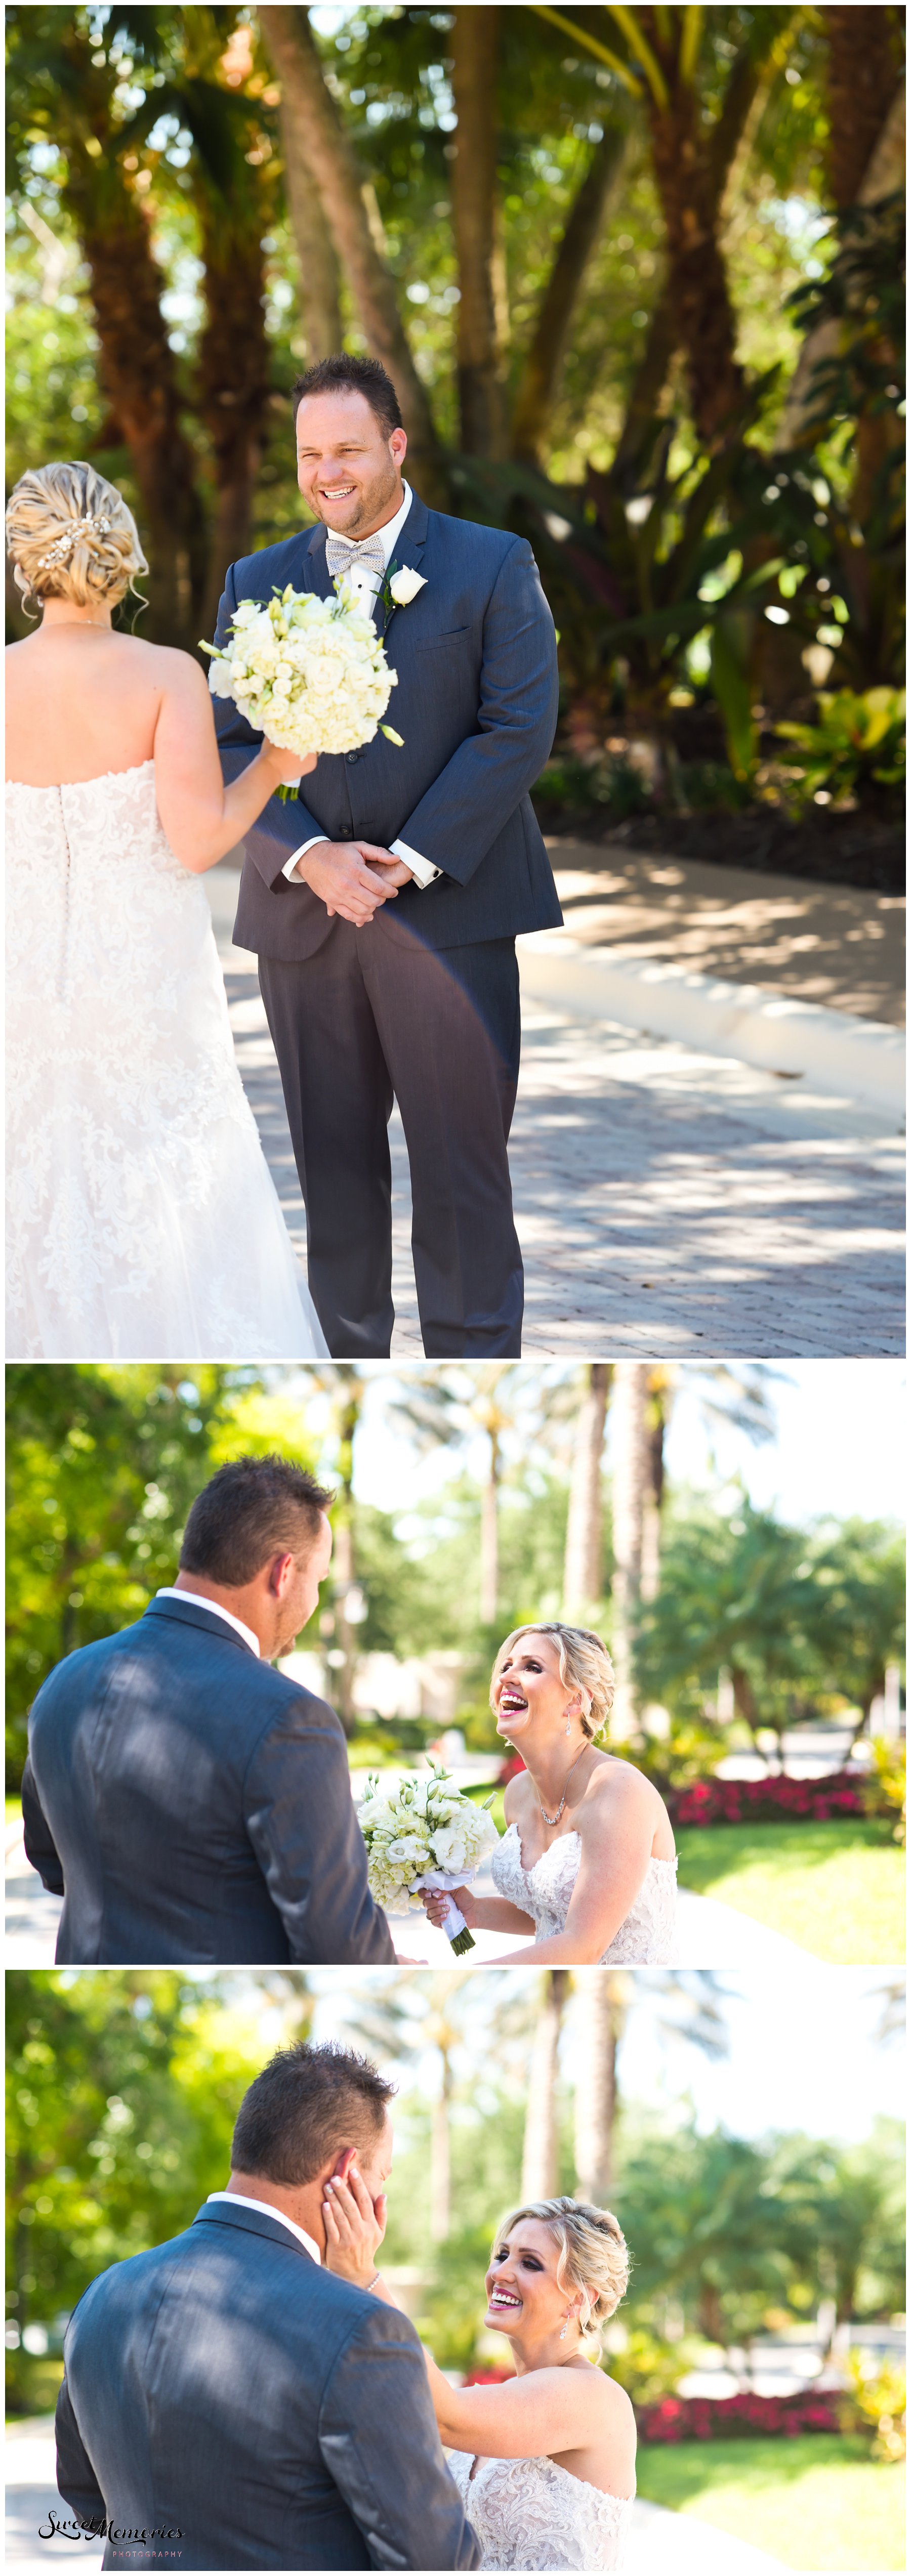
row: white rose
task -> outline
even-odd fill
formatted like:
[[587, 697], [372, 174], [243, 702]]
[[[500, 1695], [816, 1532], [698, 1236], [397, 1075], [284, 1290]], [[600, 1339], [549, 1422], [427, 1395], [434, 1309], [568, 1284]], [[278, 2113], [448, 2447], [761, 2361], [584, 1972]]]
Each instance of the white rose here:
[[396, 605], [407, 605], [417, 596], [421, 588], [427, 586], [425, 577], [420, 576], [413, 568], [404, 567], [390, 579], [389, 587], [391, 596]]

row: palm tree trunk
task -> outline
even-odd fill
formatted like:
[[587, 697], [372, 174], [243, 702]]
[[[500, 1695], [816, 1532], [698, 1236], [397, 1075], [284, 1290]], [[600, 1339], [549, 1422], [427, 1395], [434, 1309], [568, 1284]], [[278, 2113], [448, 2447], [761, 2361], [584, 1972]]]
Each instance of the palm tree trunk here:
[[197, 639], [205, 543], [193, 453], [181, 426], [176, 374], [160, 300], [165, 282], [153, 256], [147, 223], [132, 192], [124, 184], [112, 206], [113, 171], [108, 170], [103, 214], [92, 205], [93, 173], [84, 187], [73, 166], [65, 195], [77, 225], [89, 271], [94, 317], [99, 339], [101, 377], [120, 434], [129, 451], [139, 489], [142, 530], [149, 562], [149, 614], [144, 630], [151, 640], [186, 646]]
[[466, 454], [497, 458], [505, 451], [505, 405], [497, 332], [495, 283], [497, 108], [499, 9], [492, 5], [456, 8], [453, 37], [453, 91], [458, 120], [452, 169], [452, 205], [460, 287], [457, 359], [461, 447]]
[[309, 364], [342, 350], [343, 332], [340, 305], [340, 273], [338, 260], [317, 187], [310, 172], [305, 139], [300, 130], [295, 97], [284, 88], [279, 113], [288, 205], [298, 258], [300, 299]]
[[396, 388], [409, 441], [409, 472], [424, 500], [445, 508], [448, 496], [447, 475], [426, 392], [418, 374], [398, 308], [393, 279], [376, 246], [363, 196], [362, 177], [325, 78], [304, 8], [272, 5], [260, 10], [260, 23], [294, 116], [298, 142], [318, 189], [332, 240], [353, 296], [359, 320], [371, 353], [383, 362]]
[[260, 239], [265, 213], [243, 234], [225, 227], [223, 210], [213, 206], [203, 226], [207, 320], [200, 347], [201, 409], [211, 444], [216, 492], [202, 620], [202, 634], [213, 636], [227, 567], [250, 549], [253, 501], [262, 452], [269, 391], [269, 356], [264, 313], [265, 275]]
[[617, 2109], [617, 2051], [626, 2009], [626, 1983], [619, 1975], [596, 1968], [576, 1970], [575, 1982], [579, 2027], [575, 2092], [575, 2143], [576, 2189], [578, 2196], [597, 2206], [608, 2201], [614, 2180], [613, 2162], [614, 2134]]
[[554, 2197], [559, 2177], [559, 2144], [556, 2094], [560, 2030], [570, 1972], [550, 1969], [544, 1975], [543, 1995], [536, 2023], [529, 2074], [521, 2187], [523, 2202]]
[[[770, 11], [757, 44], [755, 31], [733, 60], [719, 114], [703, 139], [708, 181], [707, 216], [710, 210], [713, 232], [723, 217], [725, 199], [749, 129], [754, 132], [773, 77], [781, 67], [793, 37], [790, 25], [776, 27]], [[614, 464], [634, 466], [651, 419], [657, 412], [673, 356], [684, 340], [673, 275], [664, 282], [652, 313], [643, 352], [632, 385]]]
[[901, 70], [890, 24], [891, 12], [880, 6], [826, 6], [822, 12], [827, 48], [827, 83], [829, 116], [828, 177], [834, 204], [842, 211], [856, 204], [891, 107], [901, 86]]
[[594, 152], [573, 204], [546, 284], [515, 397], [510, 443], [513, 457], [540, 465], [542, 447], [560, 382], [564, 360], [587, 265], [601, 230], [611, 193], [620, 175], [627, 138], [626, 129], [619, 121], [609, 127]]
[[742, 402], [745, 379], [736, 356], [736, 322], [717, 230], [717, 195], [702, 135], [695, 89], [680, 78], [671, 89], [666, 109], [649, 96], [653, 167], [665, 223], [669, 263], [669, 290], [677, 321], [679, 343], [684, 350], [693, 416], [700, 435], [710, 447], [724, 435]]
[[449, 2054], [444, 2050], [440, 2093], [434, 2106], [431, 2145], [431, 2190], [430, 2235], [435, 2244], [444, 2243], [450, 2234], [451, 2212], [450, 2159], [450, 2113], [453, 2078]]
[[[810, 330], [801, 346], [777, 441], [777, 449], [784, 454], [799, 446], [812, 410], [813, 378], [817, 367], [838, 350], [841, 325], [833, 318], [824, 318]], [[845, 202], [871, 206], [901, 186], [904, 174], [906, 113], [904, 87], [897, 89], [887, 110], [854, 199]], [[842, 184], [851, 159], [846, 145], [832, 156]], [[832, 11], [826, 13], [830, 17], [881, 15], [882, 11]], [[878, 430], [878, 420], [862, 426]]]
[[644, 1516], [647, 1479], [645, 1412], [648, 1389], [648, 1369], [644, 1363], [616, 1362], [614, 1368], [612, 1407], [614, 1581], [612, 1653], [617, 1681], [611, 1731], [622, 1741], [636, 1726], [636, 1709], [633, 1664], [633, 1646], [636, 1616], [641, 1590]]
[[564, 1614], [569, 1621], [586, 1621], [602, 1595], [602, 1461], [610, 1366], [606, 1363], [591, 1363], [586, 1366], [584, 1391], [577, 1421], [573, 1455], [564, 1569]]
[[487, 1481], [482, 1489], [481, 1517], [480, 1614], [484, 1625], [493, 1623], [497, 1618], [499, 1583], [498, 1545], [498, 1495], [500, 1464], [499, 1445], [495, 1435], [490, 1433], [490, 1457]]

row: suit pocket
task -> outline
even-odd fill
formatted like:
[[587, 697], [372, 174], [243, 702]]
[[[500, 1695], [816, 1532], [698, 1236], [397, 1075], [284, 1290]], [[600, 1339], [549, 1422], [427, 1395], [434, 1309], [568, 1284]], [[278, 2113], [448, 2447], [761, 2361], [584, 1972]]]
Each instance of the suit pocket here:
[[446, 645], [451, 645], [467, 634], [470, 630], [466, 624], [450, 630], [446, 630], [434, 636], [420, 639], [420, 648], [422, 652]]

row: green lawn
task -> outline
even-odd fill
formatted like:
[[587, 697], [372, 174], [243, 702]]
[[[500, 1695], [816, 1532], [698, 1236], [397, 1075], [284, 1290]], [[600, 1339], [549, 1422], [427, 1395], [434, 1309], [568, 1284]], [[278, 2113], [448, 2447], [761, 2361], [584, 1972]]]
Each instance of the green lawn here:
[[904, 1960], [905, 1855], [893, 1839], [889, 1819], [849, 1818], [816, 1822], [802, 1820], [682, 1829], [677, 1834], [680, 1886], [709, 1895], [775, 1929], [825, 1961], [841, 1965], [893, 1965]]
[[697, 2517], [802, 2571], [851, 2570], [857, 2576], [905, 2567], [903, 2478], [900, 2469], [871, 2462], [864, 2442], [822, 2434], [790, 2439], [752, 2439], [639, 2447], [637, 2478], [639, 2495], [655, 2503]]

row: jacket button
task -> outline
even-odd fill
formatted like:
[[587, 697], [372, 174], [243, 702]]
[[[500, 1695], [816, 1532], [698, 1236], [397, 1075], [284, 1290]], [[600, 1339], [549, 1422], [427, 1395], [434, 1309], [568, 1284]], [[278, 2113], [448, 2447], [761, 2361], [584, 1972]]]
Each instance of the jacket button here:
[[346, 756], [349, 765], [357, 762], [361, 756], [359, 750], [356, 749], [349, 752]]

